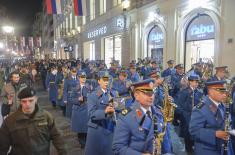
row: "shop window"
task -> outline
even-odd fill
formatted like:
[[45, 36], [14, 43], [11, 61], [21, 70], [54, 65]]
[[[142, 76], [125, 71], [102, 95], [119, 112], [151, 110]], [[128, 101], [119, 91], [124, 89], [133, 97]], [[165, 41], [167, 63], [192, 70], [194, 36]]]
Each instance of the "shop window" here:
[[95, 17], [95, 0], [90, 0], [90, 20], [93, 20]]
[[83, 26], [84, 25], [86, 24], [86, 16], [83, 16], [82, 19]]
[[116, 6], [122, 3], [122, 0], [113, 0], [113, 6]]
[[191, 65], [197, 62], [206, 62], [204, 63], [210, 62], [214, 63], [214, 49], [215, 29], [215, 25], [211, 17], [206, 14], [199, 14], [191, 20], [186, 29], [185, 38], [185, 50], [184, 57], [185, 69], [188, 70], [191, 68]]
[[90, 45], [90, 60], [95, 60], [95, 42], [91, 42]]
[[106, 11], [106, 0], [100, 0], [100, 14], [104, 14]]
[[160, 27], [156, 25], [149, 31], [149, 32], [147, 40], [147, 57], [150, 57], [156, 59], [161, 65], [163, 62], [163, 46], [164, 36], [162, 31]]
[[116, 35], [118, 36], [114, 36], [106, 38], [104, 40], [105, 44], [104, 42], [105, 49], [104, 47], [105, 51], [105, 62], [107, 65], [107, 67], [110, 67], [110, 62], [112, 62], [112, 60], [118, 60], [121, 65], [122, 61], [121, 63], [122, 59], [121, 60], [122, 53], [121, 55], [122, 47], [122, 40], [120, 35]]

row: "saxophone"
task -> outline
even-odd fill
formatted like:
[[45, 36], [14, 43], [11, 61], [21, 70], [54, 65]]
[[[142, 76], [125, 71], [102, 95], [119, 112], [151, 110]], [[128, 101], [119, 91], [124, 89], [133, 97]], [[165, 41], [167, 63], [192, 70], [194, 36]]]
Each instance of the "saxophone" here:
[[[161, 145], [163, 141], [164, 136], [166, 133], [167, 124], [173, 121], [174, 117], [174, 112], [176, 107], [177, 109], [177, 105], [169, 100], [169, 87], [167, 83], [165, 82], [163, 82], [164, 96], [163, 106], [162, 110], [164, 123], [162, 132], [158, 132], [158, 130], [156, 129], [154, 129], [154, 136], [155, 134], [153, 141], [153, 150], [152, 155], [161, 155], [161, 149], [162, 149]], [[157, 120], [153, 118], [153, 123], [155, 127], [157, 124]]]
[[163, 83], [164, 95], [163, 108], [162, 110], [164, 118], [164, 122], [172, 122], [174, 118], [174, 112], [176, 107], [177, 109], [177, 105], [169, 100], [169, 87], [167, 83], [165, 82], [163, 82]]

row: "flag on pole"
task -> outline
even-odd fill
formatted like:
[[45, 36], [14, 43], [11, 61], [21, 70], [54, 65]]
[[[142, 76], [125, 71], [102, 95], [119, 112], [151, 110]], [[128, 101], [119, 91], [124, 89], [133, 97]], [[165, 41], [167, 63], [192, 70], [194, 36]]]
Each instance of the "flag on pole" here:
[[25, 47], [25, 37], [23, 36], [21, 37], [20, 38], [20, 43], [21, 47]]
[[36, 37], [36, 45], [37, 47], [41, 47], [41, 37]]
[[62, 2], [61, 1], [63, 0], [46, 0], [47, 12], [49, 14], [62, 14], [62, 4], [61, 6]]
[[33, 37], [29, 37], [28, 44], [29, 42], [29, 46], [32, 50], [34, 46], [34, 44]]
[[87, 10], [86, 4], [86, 0], [74, 0], [74, 12], [75, 16], [86, 16], [87, 12], [86, 10]]

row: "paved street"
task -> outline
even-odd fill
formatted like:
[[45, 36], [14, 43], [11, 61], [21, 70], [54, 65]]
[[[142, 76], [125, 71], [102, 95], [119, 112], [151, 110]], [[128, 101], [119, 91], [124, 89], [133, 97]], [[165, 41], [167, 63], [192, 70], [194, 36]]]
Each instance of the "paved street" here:
[[[49, 102], [48, 100], [48, 96], [47, 92], [42, 89], [41, 86], [42, 85], [37, 84], [36, 88], [38, 97], [39, 97], [38, 102], [41, 107], [49, 111], [56, 119], [56, 121], [62, 131], [66, 144], [68, 149], [69, 155], [82, 155], [84, 154], [84, 150], [81, 149], [78, 142], [76, 138], [76, 133], [71, 132], [70, 129], [70, 120], [62, 116], [61, 111], [59, 108], [53, 108]], [[179, 138], [175, 132], [173, 127], [172, 125], [171, 134], [174, 152], [177, 155], [187, 155], [184, 150], [184, 146]], [[51, 151], [51, 155], [55, 155], [57, 154], [54, 148], [52, 147]], [[0, 116], [0, 124], [2, 120]]]

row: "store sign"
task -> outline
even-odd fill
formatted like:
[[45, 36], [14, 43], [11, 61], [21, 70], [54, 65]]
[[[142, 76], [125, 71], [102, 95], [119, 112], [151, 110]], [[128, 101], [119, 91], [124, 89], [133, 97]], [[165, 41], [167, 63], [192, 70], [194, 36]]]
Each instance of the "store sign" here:
[[73, 52], [73, 46], [71, 45], [64, 47], [64, 52]]
[[161, 33], [157, 33], [152, 35], [151, 36], [150, 40], [155, 42], [158, 43], [162, 41], [163, 41], [163, 34]]
[[202, 38], [207, 37], [205, 36], [211, 34], [209, 33], [214, 33], [214, 25], [206, 25], [200, 24], [202, 25], [194, 25], [191, 30], [191, 36], [197, 36], [198, 38]]
[[204, 16], [200, 16], [193, 20], [191, 24], [189, 26], [187, 32], [187, 36], [186, 41], [202, 40], [213, 39], [214, 39], [215, 33], [215, 26], [213, 20], [207, 15], [202, 15]]
[[117, 18], [116, 22], [116, 26], [120, 28], [124, 28], [125, 26], [125, 21], [123, 17], [118, 17], [120, 18]]
[[102, 22], [99, 26], [99, 24], [94, 27], [86, 29], [85, 32], [87, 33], [83, 33], [83, 40], [86, 41], [95, 40], [93, 39], [106, 36], [110, 36], [114, 34], [118, 34], [123, 33], [123, 30], [128, 26], [126, 22], [127, 22], [124, 16], [122, 15], [112, 18], [109, 19], [104, 22]]
[[107, 33], [107, 26], [103, 26], [101, 27], [96, 29], [90, 32], [88, 32], [88, 37], [87, 35], [88, 39], [94, 38], [98, 36], [100, 36]]
[[164, 35], [160, 27], [156, 26], [151, 30], [151, 32], [149, 34], [149, 43], [154, 46], [157, 45], [162, 45], [164, 40]]

